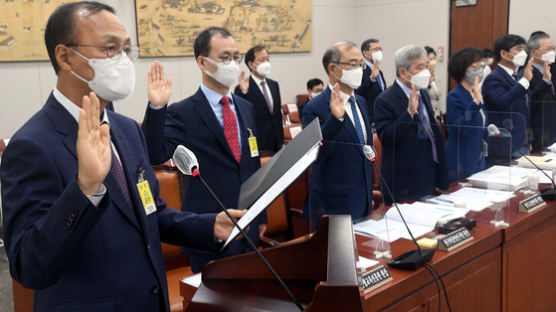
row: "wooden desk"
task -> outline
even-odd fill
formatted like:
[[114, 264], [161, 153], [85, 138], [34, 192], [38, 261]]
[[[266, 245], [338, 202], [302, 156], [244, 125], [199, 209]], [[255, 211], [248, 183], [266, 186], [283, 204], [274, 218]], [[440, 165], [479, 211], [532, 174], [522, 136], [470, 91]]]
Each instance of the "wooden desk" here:
[[[449, 252], [437, 251], [431, 263], [442, 276], [447, 289], [451, 305], [453, 311], [554, 311], [556, 304], [556, 287], [552, 286], [556, 278], [556, 202], [551, 202], [545, 207], [528, 214], [517, 213], [517, 203], [526, 196], [520, 193], [510, 201], [510, 227], [495, 227], [488, 223], [494, 212], [488, 209], [482, 212], [469, 214], [478, 220], [477, 229], [471, 231], [474, 238], [471, 242]], [[361, 297], [364, 311], [436, 311], [438, 307], [437, 289], [431, 275], [423, 267], [415, 271], [390, 270], [393, 280]], [[357, 246], [359, 255], [371, 258], [375, 241], [368, 237], [356, 235]], [[395, 257], [406, 251], [415, 249], [413, 243], [407, 240], [401, 239], [391, 244], [392, 256]], [[442, 297], [442, 310], [447, 311], [446, 300]], [[256, 289], [258, 285], [250, 285], [252, 289]], [[386, 265], [387, 259], [379, 262]], [[301, 298], [306, 302], [307, 298]]]

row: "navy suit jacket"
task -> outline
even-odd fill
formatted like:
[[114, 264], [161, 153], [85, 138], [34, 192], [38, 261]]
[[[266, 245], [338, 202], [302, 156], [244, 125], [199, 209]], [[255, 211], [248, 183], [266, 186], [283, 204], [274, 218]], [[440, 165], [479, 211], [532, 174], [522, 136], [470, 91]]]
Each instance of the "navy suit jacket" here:
[[[354, 92], [364, 98], [367, 104], [369, 119], [373, 124], [374, 120], [374, 106], [375, 100], [379, 94], [383, 92], [378, 81], [378, 78], [373, 82], [370, 77], [372, 72], [371, 67], [367, 66], [363, 73], [362, 81], [361, 86]], [[379, 74], [386, 89], [386, 81], [384, 78], [383, 72], [380, 69]]]
[[533, 67], [533, 76], [530, 82], [529, 94], [531, 126], [533, 134], [532, 145], [534, 151], [539, 151], [555, 142], [556, 142], [556, 124], [554, 121], [556, 114], [556, 94], [553, 93], [552, 85], [543, 80], [543, 75], [537, 68]]
[[487, 132], [485, 127], [486, 123], [479, 110], [482, 109], [486, 117], [484, 110], [484, 104], [478, 105], [474, 102], [471, 94], [459, 83], [447, 96], [447, 120], [448, 138], [445, 148], [449, 182], [465, 178], [472, 174], [485, 169], [485, 157], [483, 156], [484, 142]]
[[[0, 172], [2, 183], [2, 200], [4, 216], [4, 238], [12, 277], [26, 287], [34, 289], [34, 311], [169, 311], [167, 283], [160, 241], [198, 248], [216, 249], [213, 233], [215, 216], [181, 212], [168, 207], [159, 196], [159, 185], [148, 160], [146, 146], [141, 130], [135, 121], [107, 110], [112, 141], [115, 145], [124, 168], [133, 207], [128, 204], [114, 177], [109, 173], [104, 182], [106, 193], [96, 208], [82, 192], [77, 183], [78, 166], [76, 148], [78, 124], [66, 109], [51, 95], [43, 108], [30, 119], [13, 137], [3, 154]], [[144, 168], [144, 177], [148, 182], [158, 210], [147, 216], [141, 202], [136, 185], [140, 168]]]
[[283, 135], [283, 130], [281, 110], [281, 100], [279, 86], [277, 82], [269, 78], [265, 78], [271, 93], [273, 104], [273, 111], [270, 112], [263, 94], [250, 75], [249, 82], [249, 88], [246, 94], [243, 93], [238, 85], [235, 89], [234, 93], [252, 103], [255, 116], [255, 122], [257, 131], [257, 139], [259, 150], [268, 150], [277, 151], [281, 149], [284, 140]]
[[[309, 195], [305, 205], [304, 216], [311, 221], [314, 225], [318, 226], [320, 218], [323, 214], [350, 214], [354, 222], [370, 214], [372, 199], [372, 169], [370, 161], [365, 158], [354, 126], [348, 115], [343, 115], [345, 120], [341, 121], [333, 116], [330, 109], [330, 102], [331, 90], [326, 86], [322, 93], [308, 102], [303, 111], [302, 121], [304, 126], [319, 117], [324, 143], [319, 152], [318, 158], [312, 167]], [[372, 146], [372, 134], [365, 101], [362, 97], [356, 95], [356, 101], [364, 121], [367, 134], [367, 144]]]
[[[408, 98], [398, 83], [395, 82], [377, 98], [375, 104], [375, 124], [377, 133], [382, 145], [382, 156], [381, 171], [385, 180], [381, 183], [387, 183], [397, 201], [408, 200], [415, 200], [433, 193], [436, 187], [447, 189], [448, 185], [443, 138], [433, 113], [429, 96], [425, 89], [421, 89], [420, 93], [427, 111], [437, 150], [438, 164], [434, 162], [431, 142], [420, 120], [419, 112], [411, 117], [407, 110], [408, 106]], [[392, 198], [383, 192], [386, 205], [392, 203]]]
[[[150, 158], [153, 165], [160, 164], [171, 158], [176, 147], [181, 144], [191, 150], [196, 156], [199, 163], [200, 172], [205, 180], [227, 208], [236, 208], [240, 191], [240, 185], [260, 167], [260, 157], [251, 157], [248, 140], [250, 128], [256, 136], [252, 107], [250, 103], [237, 96], [233, 96], [234, 105], [239, 116], [242, 143], [241, 162], [238, 164], [226, 140], [223, 130], [200, 87], [194, 95], [170, 106], [157, 110], [148, 107], [142, 127], [146, 138]], [[216, 213], [221, 211], [220, 207], [203, 185], [199, 179], [189, 176], [184, 176], [182, 206], [184, 210], [200, 213]], [[201, 271], [205, 264], [211, 260], [251, 250], [244, 238], [233, 243], [222, 253], [216, 253], [191, 250], [187, 251], [191, 260], [192, 270], [196, 272]], [[252, 224], [249, 234], [256, 244], [259, 236], [258, 223], [266, 223], [266, 215], [262, 214], [262, 218]]]
[[[529, 108], [526, 101], [528, 90], [516, 81], [500, 66], [496, 66], [493, 72], [485, 78], [482, 89], [482, 93], [486, 111], [488, 112], [488, 124], [494, 123], [497, 127], [507, 129], [511, 131], [512, 138], [511, 149], [512, 153], [521, 147], [523, 153], [528, 153], [529, 147], [527, 132], [529, 125]], [[517, 158], [519, 154], [514, 154]]]

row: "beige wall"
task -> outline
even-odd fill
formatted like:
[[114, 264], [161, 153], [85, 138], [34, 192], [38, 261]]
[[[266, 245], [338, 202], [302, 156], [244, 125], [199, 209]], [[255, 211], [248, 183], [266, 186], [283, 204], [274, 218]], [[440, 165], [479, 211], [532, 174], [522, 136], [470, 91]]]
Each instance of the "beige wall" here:
[[[351, 40], [359, 44], [365, 39], [372, 37], [380, 39], [384, 49], [383, 69], [388, 85], [395, 79], [393, 53], [400, 47], [409, 43], [448, 48], [449, 26], [449, 1], [445, 0], [313, 0], [313, 50], [309, 53], [288, 53], [271, 55], [273, 66], [271, 77], [280, 83], [283, 102], [294, 102], [296, 94], [305, 92], [305, 81], [316, 76], [326, 81], [326, 76], [321, 64], [321, 58], [325, 49], [336, 41]], [[21, 62], [17, 63], [0, 63], [0, 138], [9, 137], [42, 106], [56, 82], [56, 78], [49, 62]], [[535, 29], [542, 28], [556, 35], [555, 23], [549, 12], [556, 12], [556, 1], [540, 0], [511, 0], [510, 31], [526, 35]], [[200, 81], [200, 72], [192, 57], [173, 57], [159, 59], [165, 65], [166, 73], [174, 79], [171, 102], [180, 100], [192, 94], [198, 88]], [[133, 93], [129, 98], [116, 104], [117, 111], [137, 120], [142, 120], [146, 103], [146, 74], [150, 65], [155, 59], [139, 59], [136, 63], [137, 84]], [[132, 40], [136, 41], [134, 7], [134, 1], [105, 0], [104, 2], [114, 6], [129, 33]], [[437, 77], [445, 94], [447, 78], [447, 60], [438, 64]], [[531, 1], [537, 3], [536, 7], [549, 6], [552, 8], [540, 10], [546, 17], [538, 18], [529, 14]]]

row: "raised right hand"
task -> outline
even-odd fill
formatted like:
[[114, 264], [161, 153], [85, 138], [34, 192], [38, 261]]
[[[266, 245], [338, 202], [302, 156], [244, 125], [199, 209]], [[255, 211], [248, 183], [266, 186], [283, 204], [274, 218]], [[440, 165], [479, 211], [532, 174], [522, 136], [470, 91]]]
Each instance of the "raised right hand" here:
[[84, 194], [89, 195], [95, 194], [99, 189], [110, 169], [111, 161], [111, 150], [109, 126], [105, 124], [100, 126], [100, 106], [99, 101], [95, 93], [91, 92], [89, 96], [84, 96], [79, 116], [79, 124], [78, 137], [76, 145], [78, 158], [78, 173], [77, 180], [80, 187]]
[[167, 104], [171, 96], [172, 78], [170, 77], [165, 81], [163, 65], [157, 61], [152, 64], [150, 69], [148, 72], [148, 80], [147, 93], [149, 101], [152, 105], [159, 107]]
[[338, 83], [335, 83], [332, 90], [330, 100], [330, 105], [331, 113], [338, 119], [342, 119], [344, 116], [345, 112], [345, 108], [342, 97], [341, 98], [340, 92], [340, 88]]
[[533, 76], [532, 64], [534, 59], [535, 58], [531, 57], [524, 70], [523, 74], [523, 78], [524, 78], [530, 82]]
[[375, 80], [379, 74], [380, 69], [378, 61], [375, 60], [373, 63], [373, 68], [371, 73], [371, 77], [369, 77], [373, 80]]
[[243, 93], [247, 93], [249, 88], [249, 77], [250, 76], [246, 75], [245, 71], [242, 70], [239, 76], [239, 84], [240, 88]]
[[412, 88], [410, 94], [410, 96], [408, 102], [408, 113], [413, 117], [416, 112], [417, 112], [419, 104], [419, 91], [416, 85], [412, 83]]
[[479, 82], [479, 77], [475, 77], [474, 85], [472, 89], [472, 94], [471, 92], [474, 102], [478, 105], [480, 105], [481, 104], [483, 100], [482, 97], [481, 90]]

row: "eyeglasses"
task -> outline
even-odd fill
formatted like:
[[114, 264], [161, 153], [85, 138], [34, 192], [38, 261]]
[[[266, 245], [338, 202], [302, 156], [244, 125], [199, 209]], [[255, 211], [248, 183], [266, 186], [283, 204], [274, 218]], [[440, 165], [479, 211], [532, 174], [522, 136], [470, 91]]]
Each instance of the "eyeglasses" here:
[[218, 59], [225, 65], [228, 65], [232, 60], [238, 64], [242, 61], [243, 57], [241, 54], [235, 54], [232, 56], [225, 55], [219, 56], [218, 55]]
[[479, 63], [477, 64], [472, 64], [472, 65], [468, 67], [468, 70], [472, 71], [479, 70], [485, 70], [483, 69], [487, 66], [483, 63]]
[[346, 65], [351, 67], [352, 68], [360, 67], [364, 70], [365, 70], [367, 66], [366, 62], [363, 61], [359, 63], [355, 62], [337, 62], [334, 64], [341, 65]]
[[87, 45], [81, 44], [68, 44], [67, 47], [92, 47], [96, 48], [105, 52], [107, 58], [113, 58], [121, 53], [123, 50], [131, 61], [135, 61], [138, 57], [139, 52], [139, 48], [136, 46], [132, 46], [121, 48], [117, 45], [107, 46]]

